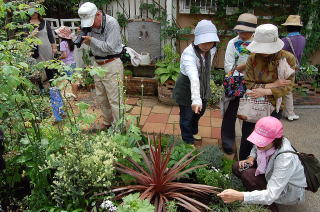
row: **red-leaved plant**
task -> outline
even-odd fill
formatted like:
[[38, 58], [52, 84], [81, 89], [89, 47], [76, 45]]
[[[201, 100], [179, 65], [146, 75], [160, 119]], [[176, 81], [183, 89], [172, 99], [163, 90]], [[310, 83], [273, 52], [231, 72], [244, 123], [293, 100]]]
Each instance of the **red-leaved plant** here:
[[131, 193], [137, 192], [141, 192], [140, 199], [147, 199], [154, 204], [157, 212], [165, 211], [165, 203], [171, 200], [177, 201], [177, 204], [193, 212], [199, 212], [204, 209], [210, 210], [211, 209], [199, 201], [210, 194], [217, 193], [215, 190], [219, 188], [206, 185], [187, 183], [177, 182], [177, 178], [178, 178], [189, 172], [206, 165], [199, 165], [186, 169], [185, 169], [199, 154], [192, 156], [193, 151], [187, 154], [171, 168], [168, 168], [169, 160], [175, 144], [174, 142], [162, 153], [161, 140], [161, 135], [157, 142], [156, 136], [152, 142], [149, 136], [148, 140], [149, 144], [149, 149], [147, 154], [141, 149], [141, 154], [143, 158], [144, 167], [140, 165], [129, 157], [128, 159], [136, 168], [136, 170], [128, 167], [119, 163], [117, 163], [116, 169], [121, 172], [128, 174], [136, 179], [137, 185], [131, 185], [113, 189], [115, 193], [122, 192], [115, 197], [117, 198], [121, 198]]

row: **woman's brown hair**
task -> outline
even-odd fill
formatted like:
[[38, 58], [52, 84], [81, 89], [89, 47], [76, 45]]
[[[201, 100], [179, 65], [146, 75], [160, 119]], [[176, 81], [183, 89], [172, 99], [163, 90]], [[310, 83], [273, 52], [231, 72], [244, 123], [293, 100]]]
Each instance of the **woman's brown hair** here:
[[279, 138], [277, 138], [273, 141], [273, 145], [275, 149], [280, 149], [282, 147], [283, 141], [283, 137]]

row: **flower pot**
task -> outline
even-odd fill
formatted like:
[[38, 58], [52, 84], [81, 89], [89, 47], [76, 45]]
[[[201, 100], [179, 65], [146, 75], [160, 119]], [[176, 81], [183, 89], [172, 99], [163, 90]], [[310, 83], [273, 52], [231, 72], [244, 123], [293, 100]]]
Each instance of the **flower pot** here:
[[172, 80], [167, 80], [163, 85], [159, 83], [158, 84], [158, 100], [162, 103], [168, 105], [173, 105], [175, 104], [175, 100], [172, 98], [173, 90], [175, 86], [175, 82]]

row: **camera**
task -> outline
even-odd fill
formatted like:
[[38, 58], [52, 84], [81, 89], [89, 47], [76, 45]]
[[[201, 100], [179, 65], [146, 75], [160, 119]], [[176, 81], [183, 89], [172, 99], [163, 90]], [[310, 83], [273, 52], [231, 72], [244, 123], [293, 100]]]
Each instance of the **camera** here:
[[245, 167], [239, 168], [240, 173], [241, 172], [245, 170], [250, 168], [252, 166], [248, 163], [245, 163], [244, 166]]
[[84, 39], [83, 40], [83, 36], [87, 36], [88, 33], [91, 32], [92, 28], [90, 27], [83, 27], [85, 28], [81, 28], [81, 30], [79, 34], [74, 42], [74, 44], [78, 47], [76, 48], [80, 48], [82, 43]]

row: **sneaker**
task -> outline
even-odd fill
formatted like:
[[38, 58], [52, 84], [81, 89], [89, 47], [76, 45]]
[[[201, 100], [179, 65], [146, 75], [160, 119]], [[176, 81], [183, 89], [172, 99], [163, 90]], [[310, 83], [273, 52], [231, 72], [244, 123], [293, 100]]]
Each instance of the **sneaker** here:
[[286, 118], [290, 121], [297, 120], [299, 119], [299, 116], [297, 115], [291, 115]]
[[193, 138], [198, 141], [199, 140], [203, 139], [202, 138], [199, 134], [195, 134], [194, 136], [193, 134]]

